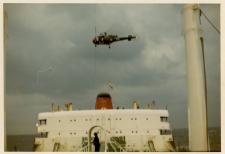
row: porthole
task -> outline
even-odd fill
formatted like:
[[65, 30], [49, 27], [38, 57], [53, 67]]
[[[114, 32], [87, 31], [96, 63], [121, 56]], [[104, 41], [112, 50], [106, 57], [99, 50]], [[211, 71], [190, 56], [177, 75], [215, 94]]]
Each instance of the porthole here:
[[107, 119], [110, 120], [110, 118]]

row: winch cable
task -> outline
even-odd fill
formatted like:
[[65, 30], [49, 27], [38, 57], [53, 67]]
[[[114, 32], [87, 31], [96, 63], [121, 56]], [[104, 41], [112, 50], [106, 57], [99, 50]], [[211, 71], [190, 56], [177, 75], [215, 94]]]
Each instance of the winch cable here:
[[[90, 86], [89, 95], [89, 103], [90, 103], [93, 102], [93, 97], [95, 99], [96, 92], [97, 86], [96, 81], [97, 83], [96, 74], [96, 64], [97, 66], [96, 61], [96, 48], [94, 45], [94, 55], [92, 57], [95, 59], [91, 59], [90, 64], [90, 70], [91, 68], [90, 73], [92, 74], [89, 74], [90, 80], [90, 84], [89, 88]], [[96, 4], [93, 6], [95, 10], [94, 12], [94, 16], [93, 19], [94, 17], [95, 26], [93, 30], [92, 31], [94, 30], [94, 37], [96, 37], [96, 26], [97, 20], [96, 22], [97, 12], [97, 4]], [[91, 109], [93, 104], [93, 103], [92, 103], [91, 107]], [[89, 54], [93, 55], [91, 54], [93, 51]], [[95, 107], [95, 106], [93, 107], [94, 109]], [[92, 43], [92, 39], [91, 42]], [[94, 44], [90, 44], [92, 45]]]
[[[206, 107], [206, 113], [208, 109], [208, 95], [207, 91], [208, 93], [207, 86], [207, 79], [206, 64], [205, 58], [206, 54], [205, 56], [204, 40], [202, 36], [200, 36], [200, 41], [202, 49], [203, 61], [204, 72], [202, 73], [204, 73], [205, 87], [205, 97], [206, 105], [205, 103]], [[218, 33], [220, 36], [220, 31], [207, 16], [202, 10], [201, 8], [200, 10], [200, 16], [203, 15], [208, 22]], [[207, 118], [206, 123], [207, 126], [208, 124], [208, 115], [205, 117]], [[208, 135], [208, 130], [206, 130], [206, 131]], [[209, 140], [206, 141], [209, 143]], [[201, 22], [200, 23], [201, 25]]]
[[220, 33], [220, 31], [215, 25], [208, 17], [203, 11], [204, 10], [200, 9], [200, 16], [202, 14], [208, 22], [218, 33], [219, 35]]

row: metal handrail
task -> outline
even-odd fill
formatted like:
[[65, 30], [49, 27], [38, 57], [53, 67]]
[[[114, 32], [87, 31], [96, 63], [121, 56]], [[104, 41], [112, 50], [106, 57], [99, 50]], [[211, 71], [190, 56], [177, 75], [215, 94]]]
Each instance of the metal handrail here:
[[156, 152], [155, 145], [154, 147], [154, 142], [152, 141], [148, 141], [148, 146], [150, 151], [152, 152]]
[[118, 142], [113, 139], [111, 139], [111, 142], [115, 144], [120, 150], [121, 151], [125, 151], [127, 150], [118, 143]]
[[88, 152], [88, 143], [87, 145], [83, 147], [79, 150], [76, 151], [78, 152]]
[[109, 142], [112, 147], [114, 151], [115, 152], [116, 152], [116, 148], [113, 144], [112, 142]]

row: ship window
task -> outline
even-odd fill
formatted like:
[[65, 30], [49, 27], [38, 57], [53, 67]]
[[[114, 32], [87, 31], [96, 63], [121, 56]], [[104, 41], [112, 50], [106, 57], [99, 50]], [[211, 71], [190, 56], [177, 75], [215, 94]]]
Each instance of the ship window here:
[[99, 119], [100, 118], [97, 118], [97, 122]]
[[133, 120], [133, 118], [130, 119]]
[[160, 135], [167, 135], [171, 134], [171, 131], [166, 129], [160, 129]]
[[110, 118], [107, 119], [110, 120]]
[[148, 118], [145, 119], [148, 120]]
[[161, 122], [168, 122], [168, 117], [162, 116], [160, 118]]
[[43, 119], [39, 120], [40, 125], [46, 125], [47, 121], [46, 119]]
[[134, 119], [137, 120], [137, 118]]
[[61, 120], [58, 120], [58, 122], [61, 122]]
[[49, 137], [48, 136], [48, 132], [41, 132], [40, 135], [40, 137], [45, 138]]
[[121, 117], [120, 120], [122, 120]]

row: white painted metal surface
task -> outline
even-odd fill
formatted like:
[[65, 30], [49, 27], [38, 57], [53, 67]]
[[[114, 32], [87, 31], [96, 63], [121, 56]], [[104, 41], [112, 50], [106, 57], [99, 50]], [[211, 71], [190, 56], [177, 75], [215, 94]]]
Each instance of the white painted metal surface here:
[[[152, 151], [149, 147], [149, 142], [152, 141], [155, 151], [171, 151], [171, 148], [167, 144], [168, 142], [173, 140], [168, 121], [168, 111], [166, 110], [137, 109], [135, 110], [129, 109], [123, 109], [119, 110], [92, 110], [70, 111], [51, 112], [45, 113], [40, 113], [38, 117], [39, 121], [42, 121], [37, 126], [38, 133], [43, 133], [47, 132], [47, 135], [44, 137], [35, 139], [36, 151], [53, 151], [53, 149], [57, 149], [59, 151], [88, 151], [88, 149], [92, 151], [93, 148], [91, 142], [90, 144], [91, 139], [89, 136], [93, 137], [93, 132], [99, 132], [99, 136], [102, 148], [105, 151], [110, 151], [108, 144], [112, 144], [112, 149], [119, 151]], [[116, 141], [118, 139], [125, 141], [125, 145]]]
[[199, 15], [200, 11], [197, 5], [188, 4], [184, 6], [183, 12], [184, 26], [184, 33], [186, 49], [187, 65], [187, 69], [188, 91], [188, 114], [189, 136], [189, 147], [190, 151], [207, 151], [207, 123], [207, 116], [206, 99], [205, 84], [204, 69], [203, 56], [200, 39], [200, 36], [202, 32], [198, 22], [199, 20]]

